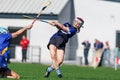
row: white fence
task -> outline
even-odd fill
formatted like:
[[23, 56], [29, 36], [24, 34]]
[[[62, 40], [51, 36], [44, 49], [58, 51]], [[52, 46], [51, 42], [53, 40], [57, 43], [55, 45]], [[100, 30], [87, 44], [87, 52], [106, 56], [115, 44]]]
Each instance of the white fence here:
[[[120, 51], [116, 54], [113, 48], [112, 50], [111, 48], [110, 52], [107, 53], [103, 53], [102, 62], [102, 66], [107, 66], [114, 67], [114, 68], [119, 66], [120, 64]], [[39, 46], [29, 46], [27, 52], [27, 62], [34, 63], [41, 63], [41, 47]], [[20, 46], [10, 46], [9, 50], [10, 49], [11, 50], [11, 54], [9, 55], [11, 55], [11, 59], [9, 60], [17, 62], [21, 62], [21, 57], [22, 53], [21, 48]], [[79, 48], [81, 49], [77, 49], [81, 52], [79, 53], [83, 55], [79, 56], [76, 55], [76, 59], [74, 60], [65, 60], [64, 63], [67, 64], [67, 63], [70, 64], [75, 64], [83, 66], [84, 65], [84, 61], [83, 48]], [[91, 61], [93, 57], [93, 56], [95, 53], [94, 54], [94, 49], [91, 48], [88, 55], [88, 60], [90, 64], [91, 62]], [[117, 58], [118, 64], [115, 63], [116, 58]]]
[[[29, 46], [27, 50], [27, 62], [34, 63], [40, 63], [41, 61], [41, 50], [40, 46]], [[12, 45], [9, 47], [10, 53], [10, 61], [17, 62], [21, 62], [22, 58], [22, 48], [20, 46], [16, 45]]]

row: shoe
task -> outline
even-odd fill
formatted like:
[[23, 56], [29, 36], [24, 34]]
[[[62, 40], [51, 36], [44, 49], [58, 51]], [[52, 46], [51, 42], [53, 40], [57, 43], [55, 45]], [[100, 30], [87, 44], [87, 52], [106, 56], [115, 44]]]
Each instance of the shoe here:
[[46, 70], [45, 76], [46, 78], [49, 77], [50, 74], [51, 73]]
[[62, 74], [59, 74], [58, 77], [61, 78], [63, 77]]

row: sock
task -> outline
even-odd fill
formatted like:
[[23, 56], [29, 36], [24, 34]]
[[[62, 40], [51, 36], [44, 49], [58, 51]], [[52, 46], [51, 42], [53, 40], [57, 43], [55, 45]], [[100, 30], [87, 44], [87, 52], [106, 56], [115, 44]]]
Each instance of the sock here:
[[50, 72], [54, 70], [54, 68], [50, 66], [51, 67], [48, 67], [47, 71]]
[[60, 69], [56, 69], [56, 72], [59, 76], [61, 74]]

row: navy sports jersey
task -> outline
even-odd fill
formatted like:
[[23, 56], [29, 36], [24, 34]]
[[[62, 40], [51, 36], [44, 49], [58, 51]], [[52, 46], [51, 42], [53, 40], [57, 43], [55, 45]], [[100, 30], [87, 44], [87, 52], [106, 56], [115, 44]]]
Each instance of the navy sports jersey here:
[[7, 62], [5, 56], [0, 54], [0, 67], [5, 68], [7, 68]]
[[10, 42], [10, 40], [12, 37], [12, 35], [10, 34], [0, 34], [0, 52], [1, 54], [2, 50], [9, 46]]
[[10, 50], [7, 50], [4, 54], [4, 56], [6, 60], [10, 58]]
[[49, 50], [49, 45], [52, 44], [58, 48], [59, 49], [65, 50], [66, 43], [67, 43], [69, 38], [70, 38], [74, 35], [75, 35], [77, 31], [78, 30], [71, 25], [72, 24], [66, 23], [62, 25], [66, 26], [64, 27], [68, 27], [69, 31], [67, 32], [61, 29], [60, 29], [51, 37], [49, 42], [47, 46]]
[[[10, 40], [12, 37], [12, 35], [10, 34], [0, 34], [0, 53], [2, 53], [2, 52], [5, 48], [9, 46], [10, 42]], [[7, 55], [7, 51], [3, 54], [4, 55], [0, 54], [0, 67], [5, 68], [7, 68], [7, 63], [6, 59], [8, 56]]]
[[77, 29], [73, 27], [70, 23], [67, 22], [67, 23], [62, 24], [66, 27], [68, 27], [69, 31], [70, 32], [67, 32], [61, 29], [58, 29], [60, 30], [51, 37], [52, 38], [53, 37], [60, 36], [64, 38], [65, 42], [67, 42], [69, 38], [71, 38], [75, 33], [76, 35]]

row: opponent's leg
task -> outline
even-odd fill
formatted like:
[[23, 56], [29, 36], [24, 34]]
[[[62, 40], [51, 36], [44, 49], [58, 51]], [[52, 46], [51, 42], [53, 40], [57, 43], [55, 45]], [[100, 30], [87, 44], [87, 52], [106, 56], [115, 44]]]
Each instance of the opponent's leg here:
[[12, 70], [11, 71], [10, 69], [6, 71], [4, 75], [4, 77], [8, 78], [19, 79], [20, 77], [17, 73]]

